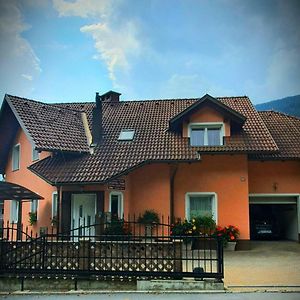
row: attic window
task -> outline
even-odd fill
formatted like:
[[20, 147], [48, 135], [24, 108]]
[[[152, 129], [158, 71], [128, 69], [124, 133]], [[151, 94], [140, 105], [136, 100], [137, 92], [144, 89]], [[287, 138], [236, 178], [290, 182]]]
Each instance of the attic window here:
[[134, 134], [135, 134], [135, 130], [131, 129], [122, 129], [119, 136], [118, 140], [123, 141], [129, 141], [133, 140]]
[[190, 145], [193, 146], [218, 146], [223, 145], [224, 127], [223, 123], [195, 123], [193, 124], [189, 124], [189, 129]]

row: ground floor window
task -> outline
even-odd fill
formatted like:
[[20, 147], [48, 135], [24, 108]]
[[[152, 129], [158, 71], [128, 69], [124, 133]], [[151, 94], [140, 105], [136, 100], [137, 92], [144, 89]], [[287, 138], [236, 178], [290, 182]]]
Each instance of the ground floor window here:
[[112, 192], [110, 193], [109, 202], [109, 212], [110, 212], [112, 217], [118, 216], [116, 217], [120, 218], [123, 218], [123, 193], [119, 192]]
[[33, 213], [37, 213], [38, 207], [38, 200], [33, 200], [31, 201], [31, 205], [30, 212]]
[[10, 222], [13, 223], [17, 223], [18, 221], [18, 216], [19, 202], [15, 200], [11, 200], [13, 201], [10, 201]]
[[57, 192], [53, 192], [52, 195], [52, 218], [55, 217], [57, 217], [57, 206], [58, 196]]
[[201, 193], [193, 192], [191, 193], [187, 193], [186, 196], [186, 219], [190, 220], [194, 217], [201, 216], [212, 216], [215, 221], [217, 221], [217, 197], [216, 193]]

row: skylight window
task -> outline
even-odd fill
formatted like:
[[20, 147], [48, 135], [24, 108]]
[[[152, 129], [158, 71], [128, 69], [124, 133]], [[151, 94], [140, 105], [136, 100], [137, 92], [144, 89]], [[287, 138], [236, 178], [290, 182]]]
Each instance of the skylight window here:
[[122, 129], [119, 136], [118, 140], [125, 141], [129, 141], [133, 140], [134, 134], [135, 134], [135, 130], [131, 129]]

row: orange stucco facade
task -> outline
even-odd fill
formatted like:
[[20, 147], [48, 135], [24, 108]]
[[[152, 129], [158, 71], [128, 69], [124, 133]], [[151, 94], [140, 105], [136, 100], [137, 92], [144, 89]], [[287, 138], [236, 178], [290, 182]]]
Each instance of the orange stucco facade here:
[[295, 194], [300, 194], [300, 161], [250, 161], [248, 165], [249, 173], [249, 193], [253, 194], [260, 193], [271, 193], [286, 194], [290, 193]]
[[[42, 196], [44, 199], [39, 201], [38, 208], [38, 223], [31, 228], [34, 232], [39, 227], [49, 226], [51, 222], [52, 200], [52, 193], [56, 191], [56, 187], [50, 185], [27, 169], [27, 167], [33, 163], [32, 158], [32, 146], [28, 138], [23, 130], [19, 128], [14, 144], [20, 144], [20, 166], [19, 170], [12, 171], [12, 156], [10, 152], [8, 163], [6, 167], [6, 181], [16, 183], [25, 187]], [[29, 222], [30, 202], [24, 202], [22, 205], [22, 222], [24, 226], [29, 226]], [[4, 220], [7, 221], [10, 219], [10, 207], [11, 201], [5, 201], [4, 206]], [[45, 158], [51, 154], [43, 152], [38, 155], [40, 159]]]

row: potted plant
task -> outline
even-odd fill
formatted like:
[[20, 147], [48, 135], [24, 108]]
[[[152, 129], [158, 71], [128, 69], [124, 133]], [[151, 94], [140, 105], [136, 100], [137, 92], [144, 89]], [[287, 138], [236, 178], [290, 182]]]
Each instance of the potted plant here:
[[146, 210], [143, 214], [143, 215], [138, 218], [138, 222], [144, 225], [145, 227], [145, 235], [150, 236], [152, 235], [152, 231], [153, 227], [157, 225], [159, 222], [159, 215], [153, 210]]
[[239, 236], [239, 230], [236, 226], [230, 225], [229, 226], [221, 227], [219, 225], [216, 229], [215, 234], [216, 237], [221, 238], [222, 241], [225, 249], [228, 250], [234, 251], [236, 246], [237, 240]]
[[36, 224], [37, 220], [37, 212], [29, 212], [29, 224], [32, 225]]

